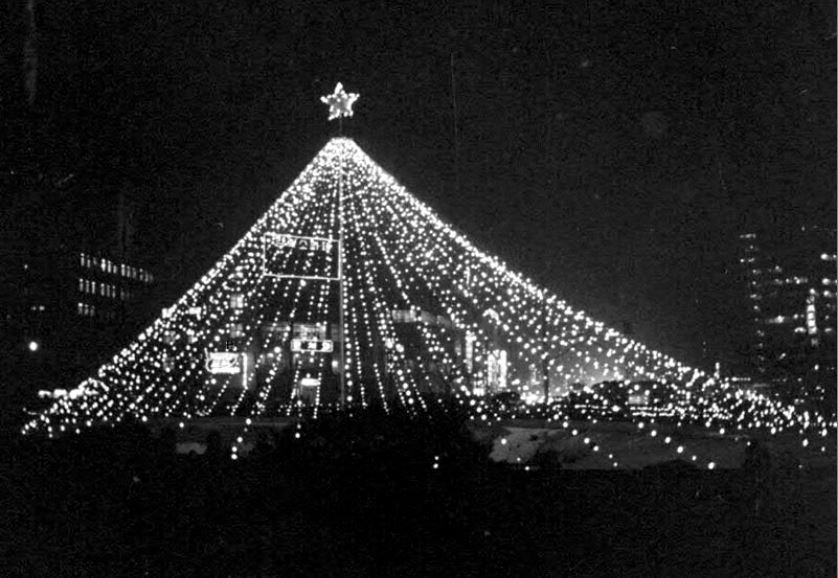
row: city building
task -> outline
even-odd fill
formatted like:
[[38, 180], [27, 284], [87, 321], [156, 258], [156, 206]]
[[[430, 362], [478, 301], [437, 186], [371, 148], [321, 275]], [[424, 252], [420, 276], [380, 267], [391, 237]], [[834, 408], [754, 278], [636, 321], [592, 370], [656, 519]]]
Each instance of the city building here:
[[747, 358], [749, 370], [754, 379], [795, 396], [800, 392], [821, 394], [830, 387], [834, 390], [836, 371], [836, 264], [835, 230], [805, 225], [786, 237], [772, 239], [770, 235], [751, 232], [739, 235], [739, 259], [744, 283], [747, 289], [746, 342], [742, 348]]
[[93, 207], [78, 203], [81, 193], [63, 195], [56, 191], [36, 187], [21, 191], [0, 236], [0, 321], [2, 328], [2, 367], [5, 383], [2, 393], [6, 401], [26, 402], [40, 389], [70, 387], [116, 353], [150, 317], [149, 297], [156, 280], [148, 265], [142, 263], [133, 245], [134, 212], [122, 193], [102, 194]]

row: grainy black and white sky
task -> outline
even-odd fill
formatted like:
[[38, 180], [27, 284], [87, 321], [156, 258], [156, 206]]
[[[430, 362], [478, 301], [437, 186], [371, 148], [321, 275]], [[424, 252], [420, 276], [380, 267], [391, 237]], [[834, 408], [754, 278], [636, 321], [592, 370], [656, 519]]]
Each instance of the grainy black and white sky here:
[[834, 2], [657, 1], [639, 2], [434, 1], [338, 2], [287, 0], [182, 1], [86, 0], [40, 6], [38, 104], [50, 145], [44, 153], [56, 167], [128, 189], [141, 207], [140, 243], [164, 279], [160, 289], [174, 299], [245, 232], [336, 130], [319, 99], [339, 81], [361, 96], [346, 132], [411, 191], [475, 241], [594, 316], [621, 328], [628, 321], [640, 340], [706, 368], [715, 357], [729, 361], [745, 290], [734, 277], [736, 234], [765, 227], [787, 232], [809, 222], [835, 227], [836, 16]]

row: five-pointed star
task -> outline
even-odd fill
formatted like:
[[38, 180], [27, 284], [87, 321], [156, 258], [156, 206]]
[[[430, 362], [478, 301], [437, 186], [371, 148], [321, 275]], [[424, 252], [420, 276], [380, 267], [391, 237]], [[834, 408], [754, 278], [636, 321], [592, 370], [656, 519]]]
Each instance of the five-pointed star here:
[[329, 106], [329, 121], [337, 118], [353, 116], [352, 106], [359, 97], [358, 93], [346, 93], [343, 88], [342, 84], [338, 82], [332, 95], [322, 96], [320, 101]]

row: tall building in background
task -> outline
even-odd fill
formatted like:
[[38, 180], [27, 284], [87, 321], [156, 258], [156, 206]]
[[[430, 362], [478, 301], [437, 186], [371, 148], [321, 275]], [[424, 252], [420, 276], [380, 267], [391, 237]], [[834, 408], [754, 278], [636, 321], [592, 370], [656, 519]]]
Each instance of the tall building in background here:
[[747, 289], [746, 342], [742, 350], [746, 355], [750, 372], [755, 379], [792, 395], [820, 393], [835, 386], [836, 364], [836, 245], [835, 230], [805, 225], [786, 238], [771, 238], [770, 234], [750, 232], [739, 235], [739, 258], [743, 279]]
[[125, 194], [140, 181], [122, 165], [101, 154], [113, 145], [98, 143], [95, 138], [101, 131], [82, 103], [94, 103], [98, 82], [91, 82], [91, 72], [100, 68], [103, 61], [85, 49], [90, 19], [72, 3], [49, 4], [32, 0], [16, 0], [8, 4], [5, 18], [0, 18], [0, 76], [4, 89], [0, 97], [0, 136], [4, 154], [0, 155], [0, 188], [4, 202], [0, 215], [0, 424], [34, 399], [37, 389], [63, 388], [116, 352], [150, 315], [148, 299], [155, 280], [152, 268], [136, 246], [144, 232], [137, 219], [143, 213], [142, 194]]
[[154, 274], [134, 248], [132, 231], [136, 229], [133, 204], [123, 193], [101, 193], [93, 196], [80, 185], [71, 193], [41, 186], [23, 192], [15, 205], [14, 218], [5, 221], [0, 256], [4, 265], [0, 270], [0, 323], [2, 327], [2, 370], [6, 385], [1, 393], [6, 402], [32, 400], [38, 389], [64, 388], [116, 353], [121, 346], [133, 337], [150, 313], [149, 297], [155, 282]]

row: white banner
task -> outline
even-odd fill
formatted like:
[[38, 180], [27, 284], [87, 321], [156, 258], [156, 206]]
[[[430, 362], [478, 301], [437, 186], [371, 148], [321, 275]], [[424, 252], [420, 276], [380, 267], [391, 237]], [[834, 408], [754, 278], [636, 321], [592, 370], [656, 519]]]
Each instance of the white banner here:
[[333, 352], [334, 348], [333, 341], [329, 340], [313, 340], [291, 339], [291, 352], [306, 352], [329, 353]]
[[242, 357], [240, 353], [236, 352], [207, 352], [206, 365], [206, 369], [213, 374], [223, 374], [234, 375], [240, 373], [242, 368]]

